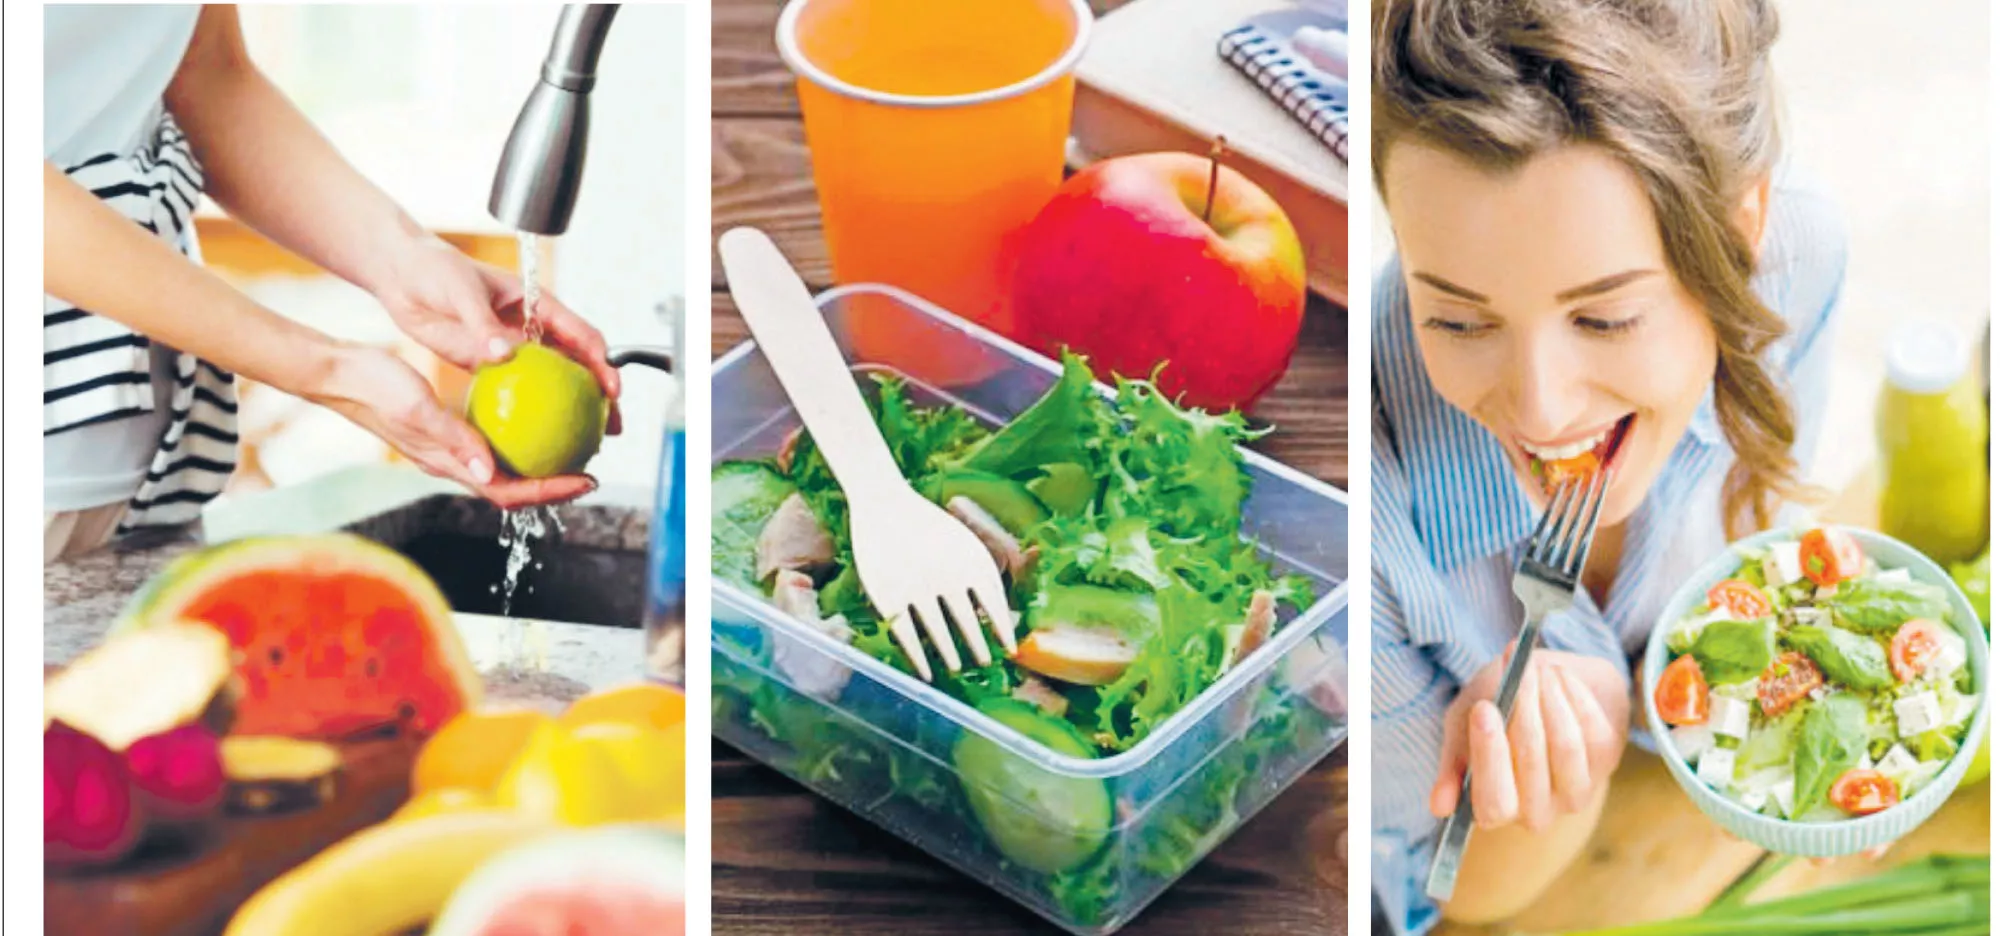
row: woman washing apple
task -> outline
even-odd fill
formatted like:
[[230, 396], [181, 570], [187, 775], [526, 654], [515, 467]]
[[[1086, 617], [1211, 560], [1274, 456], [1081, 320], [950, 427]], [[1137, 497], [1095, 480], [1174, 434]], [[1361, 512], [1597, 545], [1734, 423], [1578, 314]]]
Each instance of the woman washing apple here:
[[[401, 330], [451, 363], [467, 368], [508, 359], [523, 340], [520, 278], [467, 257], [419, 227], [382, 192], [355, 171], [248, 58], [234, 6], [54, 7], [45, 13], [44, 497], [46, 562], [91, 549], [130, 529], [189, 522], [220, 489], [234, 465], [236, 373], [330, 408], [376, 435], [428, 472], [455, 480], [503, 507], [560, 501], [591, 491], [594, 481], [578, 474], [538, 479], [509, 478], [478, 431], [441, 404], [426, 381], [389, 351], [341, 341], [268, 310], [201, 267], [191, 214], [202, 193], [273, 241], [374, 294]], [[561, 303], [545, 295], [535, 311], [546, 340], [584, 362], [613, 400], [620, 390], [600, 333]]]
[[[1579, 853], [1599, 819], [1635, 706], [1634, 663], [1668, 594], [1731, 539], [1771, 525], [1806, 496], [1796, 477], [1824, 410], [1830, 326], [1843, 278], [1845, 239], [1832, 205], [1784, 168], [1769, 53], [1778, 25], [1765, 0], [1485, 3], [1462, 0], [1383, 0], [1375, 10], [1373, 169], [1399, 252], [1377, 281], [1374, 307], [1372, 496], [1373, 866], [1379, 899], [1396, 931], [1425, 932], [1445, 917], [1470, 923], [1503, 920], [1529, 905]], [[1590, 458], [1614, 473], [1575, 607], [1548, 620], [1508, 725], [1492, 700], [1522, 614], [1509, 585], [1516, 558], [1547, 502], [1547, 470]], [[1442, 908], [1425, 896], [1427, 865], [1469, 772], [1476, 826], [1453, 899]]]

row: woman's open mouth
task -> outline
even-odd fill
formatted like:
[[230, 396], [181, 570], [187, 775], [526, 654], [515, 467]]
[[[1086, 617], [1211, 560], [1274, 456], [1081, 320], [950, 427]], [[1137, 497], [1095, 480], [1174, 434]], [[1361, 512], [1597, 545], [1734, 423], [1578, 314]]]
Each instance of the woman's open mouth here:
[[1528, 460], [1530, 468], [1548, 494], [1553, 492], [1565, 481], [1575, 477], [1590, 477], [1604, 466], [1611, 465], [1635, 419], [1635, 414], [1630, 413], [1611, 424], [1597, 434], [1554, 446], [1542, 446], [1519, 442], [1519, 447]]

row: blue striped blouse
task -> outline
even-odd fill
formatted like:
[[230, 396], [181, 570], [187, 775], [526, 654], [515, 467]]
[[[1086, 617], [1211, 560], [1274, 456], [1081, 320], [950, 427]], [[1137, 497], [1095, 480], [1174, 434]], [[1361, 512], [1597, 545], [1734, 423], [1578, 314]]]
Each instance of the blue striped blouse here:
[[[1422, 365], [1402, 276], [1395, 260], [1380, 274], [1374, 290], [1372, 357], [1373, 425], [1371, 462], [1373, 879], [1387, 916], [1399, 933], [1423, 933], [1440, 921], [1439, 909], [1424, 893], [1424, 880], [1440, 825], [1426, 805], [1438, 769], [1445, 711], [1465, 681], [1502, 653], [1521, 625], [1521, 611], [1509, 588], [1515, 561], [1538, 516], [1514, 478], [1507, 453], [1498, 439], [1436, 394]], [[1629, 674], [1661, 605], [1696, 567], [1726, 547], [1720, 497], [1733, 454], [1719, 428], [1709, 394], [1642, 503], [1628, 521], [1624, 550], [1604, 609], [1583, 591], [1569, 612], [1549, 619], [1543, 633], [1544, 647], [1609, 659]], [[1845, 268], [1845, 237], [1833, 201], [1779, 177], [1775, 181], [1755, 291], [1790, 323], [1789, 334], [1772, 348], [1770, 360], [1790, 392], [1797, 417], [1796, 459], [1804, 465], [1813, 452], [1825, 399], [1831, 327]]]

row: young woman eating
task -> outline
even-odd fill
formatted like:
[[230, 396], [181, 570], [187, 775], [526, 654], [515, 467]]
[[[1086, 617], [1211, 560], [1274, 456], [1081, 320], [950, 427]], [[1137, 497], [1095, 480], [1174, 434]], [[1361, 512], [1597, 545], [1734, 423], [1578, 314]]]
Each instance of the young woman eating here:
[[[1830, 327], [1843, 277], [1844, 237], [1833, 207], [1784, 166], [1769, 52], [1779, 27], [1762, 0], [1380, 0], [1374, 8], [1374, 179], [1396, 236], [1397, 256], [1376, 282], [1373, 326], [1372, 579], [1373, 870], [1383, 908], [1398, 932], [1425, 932], [1443, 917], [1482, 923], [1512, 916], [1536, 898], [1583, 847], [1598, 820], [1638, 702], [1634, 665], [1665, 599], [1700, 565], [1736, 537], [1773, 525], [1802, 494], [1795, 467], [1811, 450], [1824, 401]], [[1547, 479], [1571, 465], [1613, 472], [1576, 604], [1548, 620], [1507, 725], [1492, 700], [1523, 613], [1509, 586], [1516, 562], [1549, 498]], [[1470, 772], [1476, 826], [1452, 902], [1439, 908], [1423, 892], [1440, 829]]]

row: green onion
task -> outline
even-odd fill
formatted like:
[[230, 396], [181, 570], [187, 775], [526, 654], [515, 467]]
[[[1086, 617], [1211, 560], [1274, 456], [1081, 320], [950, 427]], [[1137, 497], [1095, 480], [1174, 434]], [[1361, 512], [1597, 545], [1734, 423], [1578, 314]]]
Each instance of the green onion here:
[[1713, 912], [1742, 905], [1748, 897], [1793, 862], [1792, 856], [1768, 852], [1755, 866], [1737, 880], [1710, 905], [1707, 912]]
[[1689, 918], [1578, 932], [1570, 936], [1835, 936], [1862, 933], [1951, 935], [1989, 933], [1989, 858], [1985, 855], [1934, 855], [1871, 877], [1812, 892], [1754, 904], [1743, 903], [1746, 897], [1772, 877], [1789, 859], [1770, 855], [1724, 893], [1708, 910]]

